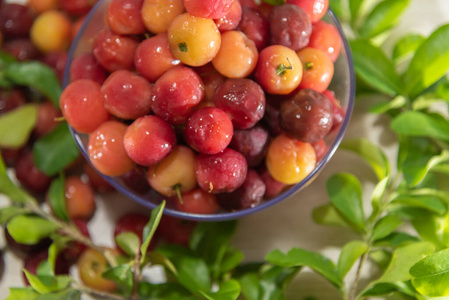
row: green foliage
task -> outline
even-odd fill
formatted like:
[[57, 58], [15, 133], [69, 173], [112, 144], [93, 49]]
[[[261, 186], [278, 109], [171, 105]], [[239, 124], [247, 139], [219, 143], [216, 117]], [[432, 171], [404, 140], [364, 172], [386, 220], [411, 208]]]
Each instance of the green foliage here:
[[11, 111], [0, 116], [0, 147], [9, 148], [19, 148], [25, 145], [28, 140], [37, 120], [37, 109], [36, 105], [32, 104], [27, 104]]

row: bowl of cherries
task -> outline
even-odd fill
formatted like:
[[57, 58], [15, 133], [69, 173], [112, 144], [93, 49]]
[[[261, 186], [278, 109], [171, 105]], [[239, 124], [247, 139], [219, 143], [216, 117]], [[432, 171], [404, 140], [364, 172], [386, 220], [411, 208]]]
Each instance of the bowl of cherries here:
[[165, 214], [181, 218], [200, 221], [218, 221], [237, 218], [263, 210], [288, 198], [309, 184], [332, 157], [342, 139], [349, 121], [354, 102], [354, 76], [350, 51], [338, 22], [328, 7], [328, 0], [289, 0], [278, 5], [252, 0], [101, 0], [95, 5], [80, 28], [69, 52], [60, 102], [61, 110], [82, 153], [94, 168], [114, 187], [125, 196], [151, 209], [166, 200]]

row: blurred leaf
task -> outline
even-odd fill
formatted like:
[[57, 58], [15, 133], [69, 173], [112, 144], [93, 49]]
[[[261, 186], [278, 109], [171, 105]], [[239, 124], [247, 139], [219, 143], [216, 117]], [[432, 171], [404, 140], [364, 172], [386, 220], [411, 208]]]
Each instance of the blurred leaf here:
[[449, 123], [444, 117], [439, 114], [429, 114], [416, 111], [408, 111], [398, 115], [392, 122], [391, 128], [399, 134], [402, 134], [412, 136], [416, 136], [429, 137], [446, 141], [449, 141]]
[[101, 275], [106, 279], [114, 281], [119, 287], [122, 293], [127, 296], [131, 295], [133, 287], [133, 275], [130, 263], [125, 265], [120, 265], [108, 269]]
[[164, 201], [154, 209], [152, 210], [150, 219], [148, 223], [144, 226], [143, 233], [141, 249], [142, 260], [144, 259], [147, 253], [149, 245], [162, 217], [164, 208], [165, 208], [165, 201]]
[[401, 282], [406, 281], [411, 279], [411, 276], [409, 272], [410, 267], [423, 258], [431, 254], [435, 250], [435, 246], [429, 242], [418, 242], [412, 243], [396, 248], [394, 252], [392, 258], [388, 267], [383, 274], [375, 283], [387, 282]]
[[379, 3], [373, 8], [369, 14], [365, 19], [362, 25], [359, 29], [359, 33], [361, 37], [366, 38], [371, 38], [376, 36], [386, 31], [396, 25], [399, 20], [399, 18], [408, 5], [410, 0], [384, 0]]
[[79, 157], [79, 151], [77, 145], [70, 132], [67, 123], [64, 122], [58, 125], [53, 131], [39, 139], [33, 144], [33, 155], [35, 163], [39, 170], [50, 176], [54, 175], [63, 170], [72, 162]]
[[395, 248], [408, 243], [413, 243], [418, 241], [420, 240], [416, 237], [412, 235], [402, 232], [394, 232], [389, 235], [381, 239], [376, 240], [374, 244], [374, 246]]
[[354, 26], [360, 15], [360, 9], [364, 1], [365, 0], [349, 0], [349, 8], [351, 16], [351, 24]]
[[244, 256], [243, 252], [236, 248], [229, 245], [225, 253], [221, 263], [220, 269], [220, 273], [225, 273], [231, 271], [237, 267], [243, 260]]
[[346, 173], [340, 173], [331, 176], [328, 180], [326, 186], [328, 195], [331, 199], [331, 203], [335, 206], [339, 213], [345, 217], [355, 230], [362, 232], [366, 231], [366, 227], [363, 209], [362, 196], [362, 188], [360, 182], [354, 175]]
[[355, 240], [350, 242], [343, 246], [342, 250], [339, 257], [337, 268], [340, 278], [344, 278], [349, 271], [350, 271], [354, 264], [361, 256], [367, 252], [369, 246], [364, 242]]
[[219, 290], [213, 293], [206, 293], [205, 295], [207, 299], [214, 300], [235, 300], [239, 298], [240, 292], [241, 290], [239, 282], [233, 279], [230, 279], [219, 284]]
[[423, 195], [421, 196], [403, 195], [399, 195], [395, 198], [394, 198], [390, 205], [392, 207], [389, 209], [394, 209], [398, 206], [415, 207], [419, 208], [423, 208], [431, 212], [441, 215], [445, 214], [447, 210], [447, 206], [437, 197]]
[[25, 145], [29, 139], [32, 131], [34, 129], [37, 119], [37, 108], [35, 104], [25, 104], [21, 106], [1, 115], [0, 116], [0, 147], [5, 148], [19, 148]]
[[410, 273], [413, 278], [412, 283], [416, 290], [422, 294], [431, 297], [449, 296], [449, 249], [445, 249], [429, 256], [418, 262], [410, 268]]
[[409, 56], [412, 57], [420, 45], [425, 41], [425, 37], [421, 35], [412, 33], [403, 36], [398, 40], [394, 46], [392, 56], [394, 61], [397, 62], [404, 60], [404, 58]]
[[411, 61], [409, 66], [404, 76], [405, 88], [409, 95], [412, 99], [416, 97], [426, 89], [446, 74], [449, 69], [449, 24], [445, 24], [436, 30], [420, 45]]
[[181, 246], [168, 244], [161, 246], [156, 250], [168, 258], [172, 262], [176, 269], [177, 273], [172, 275], [186, 288], [190, 290], [195, 295], [207, 293], [211, 292], [211, 283], [209, 271], [207, 265], [201, 258], [196, 256], [192, 251]]
[[384, 203], [386, 202], [384, 199], [385, 193], [388, 186], [390, 179], [389, 175], [378, 182], [374, 188], [374, 189], [371, 196], [371, 203], [373, 210], [369, 219], [372, 223], [376, 218], [377, 220], [378, 215], [383, 209]]
[[374, 241], [381, 239], [386, 237], [395, 231], [402, 223], [402, 221], [398, 218], [394, 216], [390, 215], [386, 215], [386, 216], [380, 219], [374, 226], [372, 230], [371, 236], [371, 240]]
[[242, 295], [248, 300], [257, 300], [262, 299], [260, 295], [261, 294], [260, 285], [260, 281], [259, 277], [257, 273], [248, 273], [243, 276], [239, 279], [241, 287], [242, 287]]
[[329, 7], [335, 15], [339, 21], [343, 21], [345, 18], [345, 10], [344, 10], [342, 0], [329, 0]]
[[59, 292], [48, 294], [41, 295], [34, 299], [35, 300], [80, 300], [81, 298], [81, 293], [79, 290], [73, 289], [66, 289], [66, 290]]
[[385, 271], [388, 267], [391, 261], [392, 255], [393, 254], [389, 251], [384, 249], [379, 249], [379, 248], [373, 250], [369, 252], [369, 257], [372, 262], [379, 267], [380, 270]]
[[18, 204], [33, 203], [38, 203], [35, 199], [25, 191], [17, 186], [10, 178], [7, 173], [6, 167], [3, 160], [2, 155], [0, 155], [0, 193], [4, 195], [9, 198], [13, 202]]
[[60, 219], [64, 221], [69, 221], [66, 204], [65, 191], [65, 178], [62, 172], [61, 175], [52, 181], [47, 194], [49, 203], [53, 213]]
[[380, 48], [373, 46], [369, 41], [360, 39], [350, 42], [354, 63], [354, 67], [357, 75], [361, 77], [364, 81], [367, 84], [381, 92], [391, 96], [395, 96], [402, 93], [403, 89], [403, 85], [401, 79], [398, 74], [393, 63], [384, 53]]
[[133, 257], [138, 253], [140, 246], [141, 243], [139, 238], [135, 233], [131, 232], [124, 232], [119, 234], [118, 234], [115, 239], [116, 242], [120, 249], [121, 249], [127, 254], [132, 257]]
[[404, 96], [400, 95], [399, 95], [394, 98], [388, 101], [383, 102], [378, 104], [374, 106], [370, 109], [370, 112], [378, 114], [382, 114], [394, 109], [398, 109], [403, 107], [407, 104], [407, 100]]
[[332, 204], [325, 204], [314, 209], [313, 212], [313, 220], [317, 223], [322, 225], [335, 226], [341, 227], [350, 228], [350, 226], [343, 216], [342, 216]]
[[275, 250], [271, 252], [266, 256], [266, 260], [271, 263], [279, 266], [286, 267], [303, 266], [307, 266], [311, 268], [328, 280], [335, 286], [340, 289], [342, 285], [342, 280], [337, 271], [337, 270], [332, 261], [320, 254], [297, 248], [293, 248], [286, 254], [285, 254], [278, 250]]
[[192, 296], [190, 292], [178, 283], [174, 282], [170, 282], [159, 284], [153, 284], [145, 281], [141, 281], [138, 285], [138, 292], [139, 296], [143, 299], [160, 300], [196, 300], [197, 297]]
[[4, 299], [7, 300], [34, 300], [40, 295], [30, 287], [21, 288], [17, 288], [11, 287], [13, 288], [9, 288], [9, 295]]
[[56, 276], [37, 276], [32, 274], [25, 269], [23, 271], [30, 284], [33, 288], [35, 290], [40, 294], [44, 294], [56, 292], [66, 289], [68, 287], [72, 280], [69, 276], [62, 276], [64, 275]]
[[396, 292], [401, 294], [407, 296], [415, 298], [416, 293], [409, 280], [404, 282], [387, 282], [377, 283], [373, 286], [367, 290], [363, 292], [362, 296], [367, 297], [386, 296]]
[[226, 252], [231, 239], [236, 231], [237, 225], [237, 221], [225, 221], [223, 222], [200, 222], [196, 227], [190, 239], [190, 247], [198, 256], [203, 258], [207, 264], [214, 279], [218, 278], [220, 274], [222, 260]]
[[5, 76], [16, 84], [24, 86], [33, 87], [51, 100], [56, 107], [59, 107], [59, 97], [61, 93], [61, 87], [58, 79], [53, 69], [43, 63], [36, 61], [27, 61], [23, 62], [13, 62], [7, 65], [4, 71]]
[[13, 218], [17, 216], [28, 212], [27, 210], [21, 207], [15, 206], [6, 206], [1, 208], [0, 209], [0, 224], [4, 224], [8, 222]]
[[16, 242], [28, 245], [33, 245], [39, 242], [43, 238], [47, 237], [57, 229], [57, 225], [50, 221], [44, 219], [38, 216], [32, 215], [19, 215], [12, 219], [7, 225], [8, 231], [13, 238]]
[[367, 139], [349, 139], [343, 141], [340, 147], [343, 149], [351, 151], [357, 154], [369, 163], [376, 175], [379, 180], [380, 180], [390, 175], [390, 167], [389, 162], [386, 156], [380, 148], [375, 145]]

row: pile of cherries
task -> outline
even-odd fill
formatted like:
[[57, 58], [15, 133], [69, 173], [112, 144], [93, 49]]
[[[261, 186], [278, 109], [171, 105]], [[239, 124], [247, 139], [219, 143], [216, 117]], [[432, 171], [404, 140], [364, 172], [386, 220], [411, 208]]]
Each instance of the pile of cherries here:
[[170, 206], [187, 213], [212, 214], [220, 210], [239, 210], [253, 207], [277, 195], [289, 186], [299, 182], [311, 173], [328, 148], [324, 139], [342, 123], [345, 112], [328, 86], [333, 78], [334, 64], [340, 53], [341, 38], [336, 27], [321, 20], [328, 10], [328, 0], [288, 0], [286, 4], [275, 6], [250, 0], [110, 0], [105, 15], [105, 28], [92, 37], [91, 50], [75, 57], [70, 67], [70, 82], [65, 88], [60, 99], [61, 110], [66, 120], [77, 132], [89, 136], [86, 147], [90, 161], [97, 170], [107, 176], [121, 176], [134, 192], [145, 194], [150, 187], [168, 199]]

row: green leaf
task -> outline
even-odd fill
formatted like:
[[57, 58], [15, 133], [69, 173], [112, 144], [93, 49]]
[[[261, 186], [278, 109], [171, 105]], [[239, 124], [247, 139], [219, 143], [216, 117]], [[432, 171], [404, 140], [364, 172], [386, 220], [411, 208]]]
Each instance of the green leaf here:
[[66, 290], [54, 293], [41, 295], [36, 298], [35, 300], [80, 300], [81, 298], [81, 293], [79, 290], [73, 289], [66, 289]]
[[43, 238], [47, 237], [57, 229], [57, 225], [50, 221], [44, 219], [38, 216], [32, 215], [19, 215], [12, 219], [7, 225], [8, 231], [13, 238], [16, 242], [28, 245], [33, 245], [39, 242]]
[[217, 292], [210, 294], [206, 294], [208, 299], [213, 300], [234, 300], [238, 299], [240, 294], [241, 290], [239, 282], [233, 279], [230, 279], [219, 284], [219, 288]]
[[10, 178], [7, 173], [6, 167], [0, 154], [0, 193], [4, 195], [9, 198], [13, 202], [19, 204], [32, 203], [36, 204], [37, 203], [36, 199], [35, 199], [24, 190], [18, 187]]
[[220, 273], [225, 274], [223, 273], [229, 272], [236, 268], [243, 260], [244, 256], [243, 252], [234, 247], [233, 247], [229, 244], [221, 262], [220, 271]]
[[396, 63], [400, 63], [408, 56], [412, 57], [420, 45], [425, 41], [425, 37], [421, 35], [417, 34], [406, 34], [399, 39], [394, 46], [392, 55], [393, 59]]
[[79, 150], [76, 143], [71, 134], [66, 122], [60, 124], [51, 132], [36, 141], [33, 146], [33, 155], [36, 165], [41, 171], [50, 176], [54, 175], [63, 170], [71, 163], [79, 157]]
[[414, 289], [409, 280], [405, 282], [389, 282], [377, 283], [369, 289], [363, 292], [362, 296], [367, 297], [386, 296], [396, 292], [401, 294], [407, 296], [415, 298], [416, 294]]
[[141, 252], [142, 260], [144, 260], [148, 250], [149, 245], [162, 217], [164, 208], [165, 208], [165, 201], [164, 201], [154, 209], [152, 210], [150, 220], [145, 226], [143, 230], [142, 243], [140, 250]]
[[449, 66], [449, 24], [445, 24], [436, 30], [420, 45], [411, 61], [407, 70], [404, 76], [405, 88], [412, 99], [416, 97], [447, 73]]
[[334, 205], [341, 215], [343, 215], [356, 231], [365, 232], [366, 227], [363, 209], [362, 196], [362, 188], [360, 182], [354, 175], [346, 173], [340, 173], [332, 176], [328, 179], [326, 187], [328, 195], [331, 199], [331, 203]]
[[58, 79], [54, 71], [49, 67], [43, 63], [36, 61], [28, 61], [24, 62], [12, 62], [4, 70], [6, 77], [14, 82], [15, 84], [34, 88], [50, 99], [55, 106], [59, 108], [59, 97], [61, 93], [61, 87]]
[[364, 242], [355, 240], [348, 243], [343, 247], [338, 261], [337, 268], [338, 273], [340, 278], [344, 278], [351, 269], [354, 264], [361, 256], [367, 252], [369, 246]]
[[406, 245], [399, 247], [394, 251], [392, 258], [389, 265], [387, 269], [384, 273], [376, 282], [401, 282], [406, 281], [411, 279], [411, 276], [409, 272], [410, 267], [420, 260], [429, 255], [435, 250], [435, 246], [429, 242], [419, 242], [415, 243], [407, 244]]
[[127, 296], [131, 295], [133, 287], [133, 275], [130, 263], [125, 265], [121, 265], [107, 269], [102, 275], [106, 279], [112, 280], [117, 283], [122, 293]]
[[351, 18], [351, 23], [354, 27], [354, 23], [355, 25], [357, 21], [360, 16], [360, 9], [364, 1], [365, 0], [349, 0], [349, 7]]
[[0, 208], [0, 224], [4, 224], [8, 222], [13, 218], [17, 216], [28, 212], [27, 210], [21, 207], [15, 206], [5, 206], [7, 207]]
[[278, 250], [275, 250], [271, 252], [266, 256], [266, 260], [271, 263], [283, 267], [306, 266], [311, 268], [328, 280], [335, 286], [338, 288], [342, 288], [342, 279], [339, 275], [336, 268], [331, 260], [318, 253], [312, 252], [302, 249], [297, 248], [293, 248], [286, 254], [285, 254]]
[[354, 152], [367, 161], [375, 173], [378, 179], [380, 180], [390, 175], [390, 165], [388, 160], [386, 156], [380, 148], [375, 145], [370, 141], [366, 139], [349, 139], [343, 141], [340, 148]]
[[157, 251], [168, 258], [172, 262], [176, 269], [177, 273], [172, 274], [182, 285], [196, 295], [211, 292], [211, 282], [208, 268], [205, 262], [188, 249], [177, 245], [171, 245], [167, 244], [159, 247]]
[[431, 297], [449, 296], [449, 249], [445, 249], [427, 257], [418, 262], [410, 268], [410, 273], [412, 277], [412, 283], [416, 290], [422, 294]]
[[44, 294], [56, 292], [66, 289], [68, 287], [72, 280], [69, 276], [63, 276], [63, 275], [52, 277], [54, 276], [38, 276], [31, 273], [24, 269], [23, 271], [31, 286], [35, 290], [40, 294]]
[[402, 108], [407, 104], [407, 100], [404, 96], [400, 95], [397, 96], [391, 100], [380, 103], [374, 106], [370, 109], [370, 112], [377, 114], [382, 114], [394, 109], [398, 109]]
[[27, 288], [9, 288], [9, 295], [4, 299], [7, 300], [34, 300], [40, 295], [30, 287], [25, 287]]
[[402, 94], [403, 89], [403, 85], [393, 63], [384, 53], [381, 49], [374, 46], [368, 41], [360, 39], [350, 42], [354, 63], [354, 67], [357, 75], [367, 84], [381, 92], [391, 96], [395, 96], [398, 94]]
[[49, 188], [48, 195], [48, 201], [53, 213], [60, 219], [64, 221], [69, 221], [66, 204], [65, 191], [65, 178], [62, 172], [60, 176], [53, 180]]
[[217, 279], [220, 275], [222, 261], [231, 240], [237, 228], [237, 221], [226, 221], [224, 222], [204, 222], [197, 225], [190, 239], [190, 247], [198, 256], [203, 258], [207, 264], [211, 272], [213, 279]]
[[242, 295], [244, 295], [245, 299], [250, 300], [257, 300], [262, 299], [260, 296], [261, 291], [260, 290], [260, 279], [257, 273], [248, 273], [241, 277], [239, 280], [242, 290]]
[[124, 232], [119, 234], [118, 234], [115, 239], [116, 242], [120, 249], [121, 249], [127, 254], [132, 257], [134, 257], [138, 252], [140, 248], [141, 243], [139, 238], [135, 233], [131, 232]]
[[388, 176], [379, 181], [374, 188], [374, 189], [371, 196], [371, 202], [373, 210], [370, 217], [370, 221], [372, 221], [376, 219], [381, 211], [383, 210], [383, 207], [385, 202], [384, 198], [386, 190], [390, 181], [390, 177]]
[[396, 248], [405, 244], [409, 243], [413, 243], [418, 241], [420, 240], [416, 237], [412, 235], [406, 233], [400, 232], [393, 232], [393, 233], [384, 238], [377, 240], [374, 244], [375, 246], [384, 247]]
[[335, 226], [347, 228], [351, 227], [350, 226], [346, 220], [337, 210], [332, 204], [325, 204], [314, 209], [312, 217], [315, 222], [322, 225]]
[[159, 284], [152, 284], [148, 282], [142, 281], [138, 283], [138, 295], [144, 299], [159, 300], [196, 300], [197, 298], [191, 295], [191, 293], [181, 285], [175, 282], [170, 282]]
[[422, 208], [439, 215], [443, 215], [447, 212], [447, 208], [445, 204], [437, 197], [421, 195], [422, 196], [414, 195], [400, 195], [393, 199], [390, 205], [391, 207], [388, 209], [395, 210], [398, 206], [403, 207], [411, 207]]
[[260, 279], [259, 287], [261, 291], [260, 299], [274, 300], [277, 299], [281, 300], [285, 300], [284, 292], [290, 284], [293, 279], [301, 269], [301, 266], [290, 267], [288, 268], [276, 266], [265, 266], [265, 268], [262, 268], [259, 275]]
[[449, 141], [449, 122], [442, 116], [438, 114], [429, 114], [416, 111], [409, 111], [398, 115], [391, 123], [391, 127], [396, 133], [412, 136], [416, 136], [429, 137], [446, 141]]
[[342, 21], [345, 19], [345, 10], [343, 7], [343, 5], [342, 0], [329, 0], [329, 7], [330, 7], [332, 11], [339, 20]]
[[395, 231], [402, 223], [402, 222], [398, 217], [391, 215], [386, 215], [386, 216], [380, 219], [374, 226], [371, 235], [371, 240], [374, 241], [381, 239], [386, 237]]
[[0, 116], [0, 147], [9, 148], [19, 148], [25, 145], [29, 139], [31, 133], [35, 126], [37, 119], [37, 109], [36, 105], [32, 104], [26, 104], [1, 115]]
[[401, 15], [408, 5], [410, 0], [384, 0], [376, 5], [365, 19], [362, 25], [359, 30], [360, 36], [364, 38], [371, 38], [376, 36], [388, 30], [397, 24]]

